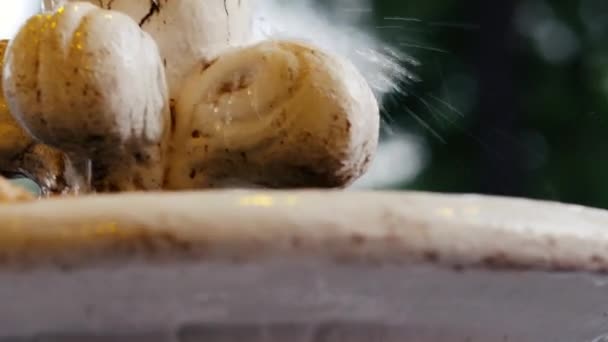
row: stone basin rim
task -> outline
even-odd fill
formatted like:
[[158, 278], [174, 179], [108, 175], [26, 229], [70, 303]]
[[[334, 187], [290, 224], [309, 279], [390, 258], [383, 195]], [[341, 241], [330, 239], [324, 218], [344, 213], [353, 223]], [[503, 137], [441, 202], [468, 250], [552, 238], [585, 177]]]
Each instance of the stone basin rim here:
[[109, 264], [113, 266], [135, 261], [153, 264], [180, 261], [209, 262], [258, 262], [265, 258], [319, 258], [328, 262], [367, 264], [375, 267], [384, 264], [431, 263], [460, 270], [480, 267], [496, 271], [507, 270], [608, 272], [608, 211], [563, 203], [470, 194], [448, 194], [421, 192], [378, 191], [276, 190], [215, 190], [211, 191], [88, 195], [0, 205], [0, 267], [91, 267]]

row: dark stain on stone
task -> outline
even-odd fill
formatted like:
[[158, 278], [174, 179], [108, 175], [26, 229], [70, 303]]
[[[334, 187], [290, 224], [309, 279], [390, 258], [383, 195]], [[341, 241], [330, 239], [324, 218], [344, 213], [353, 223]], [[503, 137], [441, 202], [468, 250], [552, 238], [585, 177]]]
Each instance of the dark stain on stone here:
[[176, 128], [176, 114], [175, 101], [174, 99], [170, 99], [170, 126], [171, 124], [170, 130], [172, 134], [175, 132]]
[[353, 243], [354, 244], [358, 246], [365, 244], [366, 240], [366, 239], [362, 234], [356, 233], [351, 236], [351, 240]]
[[300, 237], [298, 236], [293, 236], [291, 239], [291, 243], [292, 247], [296, 248], [300, 248], [302, 245], [302, 241]]
[[143, 154], [138, 152], [139, 153], [135, 153], [133, 156], [136, 162], [136, 163], [141, 164], [145, 163], [147, 159]]
[[424, 259], [430, 262], [435, 263], [438, 261], [439, 261], [439, 254], [435, 251], [426, 251], [424, 254]]
[[598, 255], [592, 255], [590, 259], [591, 262], [594, 263], [598, 264], [602, 264], [606, 263], [606, 260], [600, 256]]
[[205, 71], [214, 64], [217, 60], [218, 59], [213, 59], [213, 60], [206, 62], [202, 62], [201, 65], [201, 73], [203, 73]]
[[142, 178], [141, 175], [137, 174], [134, 178], [133, 181], [133, 185], [134, 185], [136, 189], [143, 190], [145, 189], [145, 186]]

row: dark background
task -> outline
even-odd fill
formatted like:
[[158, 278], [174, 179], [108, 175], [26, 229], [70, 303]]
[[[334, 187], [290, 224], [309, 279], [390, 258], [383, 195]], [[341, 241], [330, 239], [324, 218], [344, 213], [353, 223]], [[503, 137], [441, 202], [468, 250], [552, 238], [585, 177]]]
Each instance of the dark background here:
[[395, 128], [421, 137], [426, 146], [426, 163], [417, 175], [394, 187], [402, 189], [448, 192], [473, 192], [554, 200], [608, 208], [608, 159], [606, 153], [608, 136], [608, 0], [523, 1], [401, 0], [374, 0], [375, 19], [372, 25], [385, 41], [419, 60], [421, 65], [410, 69], [423, 81], [406, 86], [407, 95], [391, 95], [384, 103], [384, 114], [389, 139]]

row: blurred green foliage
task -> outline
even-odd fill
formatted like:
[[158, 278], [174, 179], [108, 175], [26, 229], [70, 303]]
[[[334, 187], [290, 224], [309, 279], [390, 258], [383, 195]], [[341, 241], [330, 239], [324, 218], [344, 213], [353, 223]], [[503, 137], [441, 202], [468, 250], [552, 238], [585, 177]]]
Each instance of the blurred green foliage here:
[[389, 127], [402, 129], [422, 135], [428, 145], [429, 162], [415, 180], [402, 184], [401, 188], [447, 192], [479, 192], [554, 200], [608, 208], [608, 159], [605, 152], [608, 145], [608, 46], [608, 1], [602, 0], [535, 0], [495, 2], [448, 0], [407, 1], [375, 0], [375, 26], [383, 39], [419, 60], [423, 65], [412, 69], [423, 81], [406, 87], [407, 96], [393, 95], [383, 104]]

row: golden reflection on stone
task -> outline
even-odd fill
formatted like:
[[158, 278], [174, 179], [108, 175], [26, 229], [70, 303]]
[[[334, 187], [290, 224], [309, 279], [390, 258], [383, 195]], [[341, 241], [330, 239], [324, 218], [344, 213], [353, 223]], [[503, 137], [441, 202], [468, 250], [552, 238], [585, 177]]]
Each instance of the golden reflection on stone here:
[[438, 208], [435, 212], [437, 216], [444, 218], [452, 219], [453, 218], [460, 217], [473, 218], [479, 216], [481, 212], [480, 208], [476, 206], [466, 206], [468, 207], [460, 208], [444, 207]]
[[455, 212], [454, 208], [444, 207], [442, 208], [440, 208], [436, 211], [438, 216], [445, 218], [451, 218], [455, 217]]
[[297, 197], [293, 195], [279, 198], [264, 194], [257, 194], [255, 195], [249, 195], [241, 197], [238, 202], [239, 206], [248, 207], [255, 207], [268, 208], [278, 206], [294, 206], [298, 203]]
[[240, 206], [251, 207], [273, 207], [275, 204], [274, 198], [268, 195], [251, 195], [249, 196], [242, 197], [239, 201]]
[[480, 214], [481, 210], [479, 207], [475, 206], [469, 206], [464, 209], [464, 214], [467, 216], [477, 216]]

